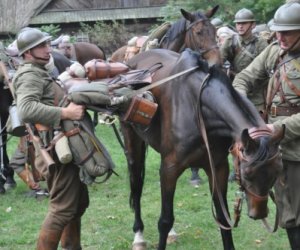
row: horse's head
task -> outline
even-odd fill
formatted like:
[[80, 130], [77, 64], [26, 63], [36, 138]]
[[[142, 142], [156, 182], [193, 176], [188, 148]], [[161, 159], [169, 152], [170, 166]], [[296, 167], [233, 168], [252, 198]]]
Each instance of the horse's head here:
[[215, 6], [215, 7], [209, 10], [204, 14], [200, 12], [190, 13], [182, 9], [181, 8], [181, 12], [184, 18], [189, 21], [186, 30], [185, 43], [186, 47], [190, 48], [201, 53], [202, 57], [207, 60], [210, 65], [216, 64], [220, 64], [221, 61], [220, 54], [216, 39], [216, 31], [215, 27], [211, 23], [209, 18], [213, 16], [217, 10], [218, 10], [219, 6]]
[[258, 128], [246, 129], [242, 132], [241, 141], [235, 144], [235, 149], [233, 153], [235, 157], [235, 168], [237, 175], [237, 179], [242, 189], [245, 193], [248, 207], [248, 216], [254, 219], [261, 219], [267, 217], [268, 213], [268, 209], [267, 205], [269, 193], [275, 182], [282, 168], [281, 154], [279, 144], [284, 135], [284, 126], [283, 128], [273, 133], [269, 129], [265, 128], [262, 129]]

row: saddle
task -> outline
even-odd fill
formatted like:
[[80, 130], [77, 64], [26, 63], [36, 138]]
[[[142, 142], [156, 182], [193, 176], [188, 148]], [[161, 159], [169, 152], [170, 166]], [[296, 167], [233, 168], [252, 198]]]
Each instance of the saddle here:
[[[152, 80], [152, 76], [156, 71], [162, 67], [162, 63], [156, 63], [148, 69], [140, 70], [132, 70], [124, 74], [120, 74], [112, 78], [101, 79], [101, 81], [90, 81], [86, 79], [76, 78], [71, 78], [61, 83], [62, 86], [68, 96], [69, 100], [78, 104], [85, 105], [89, 109], [93, 111], [113, 115], [121, 111], [123, 121], [138, 123], [144, 125], [149, 125], [157, 109], [158, 105], [154, 101], [153, 96], [149, 94], [140, 96], [135, 96], [132, 94], [132, 90], [136, 90], [146, 85], [151, 84]], [[130, 104], [125, 102], [123, 105], [111, 106], [111, 97], [120, 95], [118, 89], [126, 87], [126, 93], [123, 92], [121, 95], [129, 96], [127, 95], [133, 96]]]

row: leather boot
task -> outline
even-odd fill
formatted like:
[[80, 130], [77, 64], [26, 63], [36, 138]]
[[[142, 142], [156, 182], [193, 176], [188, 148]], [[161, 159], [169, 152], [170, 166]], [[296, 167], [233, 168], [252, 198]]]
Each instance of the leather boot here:
[[16, 187], [16, 183], [14, 179], [13, 175], [9, 175], [11, 176], [7, 176], [6, 179], [5, 186], [6, 190], [12, 189]]
[[291, 250], [300, 250], [300, 227], [298, 226], [299, 227], [288, 228], [286, 229], [289, 241], [291, 248]]
[[58, 245], [61, 237], [61, 231], [51, 230], [41, 229], [38, 240], [37, 245], [37, 250], [56, 250], [58, 249]]
[[2, 176], [0, 172], [0, 195], [3, 194], [5, 194], [6, 191], [4, 186], [5, 182], [4, 178]]
[[62, 234], [61, 239], [61, 246], [63, 250], [81, 250], [80, 236], [81, 232], [81, 219], [79, 218], [75, 218], [77, 219], [74, 219], [67, 225], [65, 227]]
[[21, 171], [18, 175], [26, 184], [30, 189], [35, 190], [36, 190], [40, 189], [40, 185], [34, 181], [33, 175], [32, 174], [29, 170], [25, 168], [25, 169]]

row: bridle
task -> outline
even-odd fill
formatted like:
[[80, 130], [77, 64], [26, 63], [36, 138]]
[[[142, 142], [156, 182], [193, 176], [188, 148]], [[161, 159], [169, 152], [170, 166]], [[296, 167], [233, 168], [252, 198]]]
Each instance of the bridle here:
[[[200, 85], [199, 92], [197, 100], [198, 105], [197, 106], [197, 123], [198, 127], [201, 134], [207, 150], [212, 177], [212, 193], [216, 192], [216, 195], [218, 199], [224, 216], [229, 226], [224, 225], [218, 220], [212, 203], [211, 204], [212, 212], [216, 222], [221, 228], [226, 230], [230, 230], [234, 227], [237, 227], [240, 217], [242, 205], [242, 201], [244, 200], [244, 195], [239, 198], [238, 196], [234, 206], [235, 218], [234, 222], [232, 223], [227, 209], [216, 179], [215, 167], [211, 153], [206, 129], [204, 120], [203, 115], [201, 109], [201, 95], [204, 88], [208, 82], [210, 77], [209, 72], [203, 79]], [[263, 201], [267, 200], [269, 194], [275, 204], [276, 205], [274, 196], [272, 192], [267, 195], [263, 196], [256, 194], [248, 189], [245, 188], [241, 180], [241, 173], [240, 164], [243, 160], [249, 162], [249, 159], [243, 154], [242, 145], [241, 143], [236, 142], [231, 148], [230, 152], [236, 157], [235, 170], [239, 179], [240, 193], [243, 194], [252, 195], [256, 200]], [[248, 129], [249, 136], [253, 139], [263, 136], [268, 136], [272, 135], [271, 130], [266, 127], [262, 128], [253, 127], [253, 128]], [[278, 223], [279, 219], [277, 205], [276, 208], [276, 216], [274, 225], [273, 230], [269, 225], [265, 219], [261, 219], [269, 232], [275, 232], [278, 227]], [[273, 156], [264, 162], [268, 162], [274, 160], [280, 153], [279, 149]]]
[[[241, 167], [240, 169], [241, 162], [250, 162], [249, 157], [245, 156], [243, 152], [242, 144], [240, 142], [236, 142], [229, 150], [231, 154], [235, 157], [233, 165], [234, 165], [235, 177], [239, 187], [239, 192], [246, 194], [248, 196], [252, 197], [252, 200], [262, 202], [267, 201], [269, 196], [271, 197], [275, 204], [274, 193], [270, 190], [268, 194], [262, 195], [257, 194], [249, 189], [243, 182], [241, 176]], [[253, 127], [248, 130], [250, 136], [253, 140], [262, 136], [269, 136], [273, 133], [267, 128], [261, 128]], [[235, 214], [235, 219], [234, 226], [237, 227], [240, 217], [242, 206], [242, 202], [245, 196], [243, 195], [236, 197], [235, 208], [234, 206]], [[274, 228], [272, 230], [265, 219], [263, 219], [263, 222], [267, 228], [271, 232], [276, 232], [278, 223], [277, 214], [276, 210], [276, 216]], [[276, 153], [266, 160], [266, 162], [271, 162], [279, 156], [280, 151], [279, 149]]]
[[[198, 51], [202, 56], [209, 52], [210, 51], [214, 49], [218, 49], [220, 47], [217, 44], [213, 45], [208, 48], [204, 49], [202, 49], [198, 47], [194, 37], [193, 35], [190, 35], [190, 38], [191, 44], [194, 48], [194, 50]], [[204, 17], [205, 18], [202, 18], [190, 23], [186, 28], [186, 33], [188, 34], [190, 33], [188, 33], [193, 26], [201, 22], [205, 21], [209, 21], [209, 19]]]
[[[241, 190], [244, 191], [252, 196], [257, 200], [263, 201], [268, 199], [268, 195], [261, 196], [261, 195], [256, 194], [248, 189], [244, 184], [242, 181], [241, 174], [241, 170], [240, 166], [241, 162], [250, 162], [250, 161], [249, 157], [245, 156], [244, 153], [243, 147], [241, 143], [242, 142], [235, 142], [233, 146], [229, 150], [231, 154], [235, 157], [234, 162], [234, 168], [237, 182], [240, 187]], [[268, 129], [260, 128], [252, 127], [254, 128], [249, 129], [249, 136], [253, 139], [255, 139], [262, 136], [270, 136], [272, 132]], [[270, 161], [274, 158], [277, 157], [279, 152], [273, 156], [269, 159], [266, 161]]]

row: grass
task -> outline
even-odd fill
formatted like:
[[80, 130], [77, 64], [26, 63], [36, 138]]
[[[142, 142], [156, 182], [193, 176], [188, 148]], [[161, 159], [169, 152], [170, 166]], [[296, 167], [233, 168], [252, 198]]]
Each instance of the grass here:
[[[117, 166], [116, 170], [119, 176], [112, 176], [105, 184], [94, 184], [89, 187], [90, 197], [90, 205], [82, 220], [82, 245], [84, 250], [122, 250], [131, 249], [133, 237], [132, 227], [133, 221], [133, 214], [128, 205], [129, 190], [128, 177], [125, 158], [121, 148], [111, 128], [100, 124], [97, 128], [97, 135], [107, 147], [113, 159]], [[207, 179], [201, 171], [201, 175], [205, 183], [196, 189], [189, 185], [190, 171], [186, 171], [178, 181], [174, 205], [175, 217], [175, 229], [179, 235], [178, 242], [168, 245], [167, 250], [223, 250], [219, 229], [213, 218], [211, 210], [211, 197], [209, 192]], [[48, 199], [40, 201], [24, 196], [28, 189], [22, 181], [16, 177], [17, 183], [17, 188], [0, 197], [0, 250], [34, 250], [39, 229], [47, 211]], [[142, 200], [142, 211], [145, 227], [144, 236], [148, 243], [148, 249], [155, 249], [158, 239], [157, 222], [160, 212], [159, 160], [159, 155], [150, 149], [148, 153], [145, 185]], [[247, 217], [246, 204], [244, 204], [241, 220], [238, 227], [233, 229], [233, 236], [236, 249], [247, 250], [257, 249], [270, 250], [282, 250], [289, 249], [288, 241], [284, 230], [280, 229], [274, 234], [268, 233], [260, 221], [254, 221]], [[228, 200], [231, 214], [233, 212], [234, 194], [237, 188], [236, 184], [229, 183]], [[9, 153], [11, 154], [16, 146], [17, 139], [15, 138], [9, 142]], [[271, 206], [271, 213], [270, 224], [274, 222], [274, 206]]]

